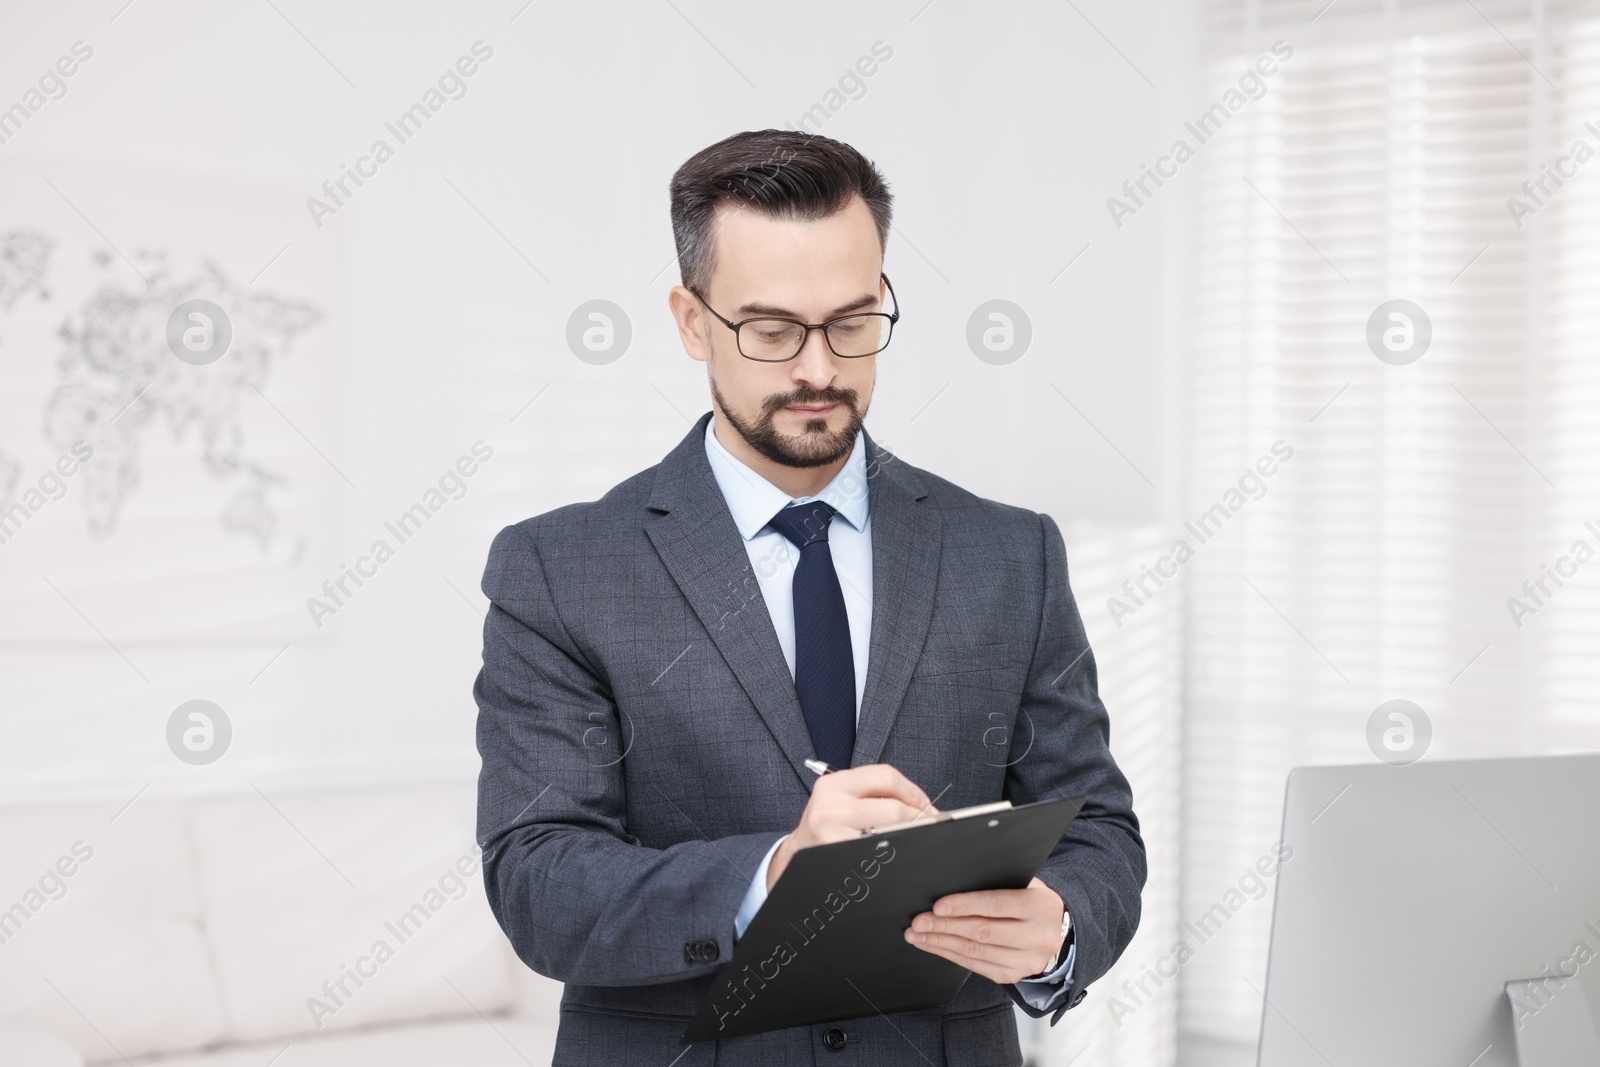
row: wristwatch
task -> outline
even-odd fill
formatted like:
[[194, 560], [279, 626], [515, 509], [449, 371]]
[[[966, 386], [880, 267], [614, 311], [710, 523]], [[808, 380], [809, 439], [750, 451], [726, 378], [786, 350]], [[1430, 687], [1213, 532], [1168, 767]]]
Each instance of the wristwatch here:
[[[1072, 928], [1070, 913], [1064, 909], [1061, 931], [1062, 941], [1057, 953], [1047, 965], [1039, 973], [1021, 980], [1026, 981], [1039, 980], [1057, 968], [1065, 958], [1075, 939], [1075, 935]], [[1064, 978], [1058, 977], [1053, 979], [1051, 984], [1060, 984]]]

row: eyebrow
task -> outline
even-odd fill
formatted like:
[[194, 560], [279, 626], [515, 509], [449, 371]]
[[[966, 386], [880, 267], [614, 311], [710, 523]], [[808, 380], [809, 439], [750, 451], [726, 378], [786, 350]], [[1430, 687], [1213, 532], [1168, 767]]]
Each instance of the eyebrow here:
[[[744, 315], [778, 317], [801, 320], [801, 316], [791, 310], [773, 305], [757, 303], [746, 303], [737, 309], [738, 313]], [[880, 298], [877, 294], [867, 294], [836, 308], [825, 317], [830, 319], [877, 304]]]

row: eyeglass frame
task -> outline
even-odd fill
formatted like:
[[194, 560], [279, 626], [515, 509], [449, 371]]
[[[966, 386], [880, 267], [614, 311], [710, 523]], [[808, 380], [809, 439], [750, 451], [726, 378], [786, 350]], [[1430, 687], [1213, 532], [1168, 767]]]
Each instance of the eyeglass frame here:
[[[894, 312], [851, 312], [817, 324], [808, 324], [795, 319], [769, 315], [753, 316], [735, 323], [721, 316], [694, 287], [686, 287], [702, 304], [711, 315], [735, 333], [736, 349], [742, 357], [752, 361], [773, 364], [793, 361], [803, 352], [811, 330], [819, 329], [823, 331], [825, 344], [834, 356], [845, 359], [866, 358], [880, 353], [888, 347], [888, 342], [874, 352], [857, 355], [845, 355], [838, 352], [833, 346], [826, 327], [849, 318], [868, 315], [878, 315], [888, 319], [890, 337], [892, 341], [893, 329], [900, 316], [898, 299], [886, 274], [880, 271], [880, 277], [894, 303]], [[773, 321], [786, 322], [803, 328], [805, 332], [794, 354], [784, 359], [762, 359], [745, 354], [739, 342], [739, 331], [743, 325], [756, 321]]]

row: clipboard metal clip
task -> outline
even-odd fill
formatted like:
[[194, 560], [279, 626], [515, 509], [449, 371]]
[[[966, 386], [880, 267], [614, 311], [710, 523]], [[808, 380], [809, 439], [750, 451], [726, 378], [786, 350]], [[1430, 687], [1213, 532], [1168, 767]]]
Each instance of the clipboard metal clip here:
[[1011, 809], [1013, 805], [1008, 799], [995, 802], [982, 804], [883, 825], [863, 831], [863, 835], [882, 833], [945, 821], [978, 816]]

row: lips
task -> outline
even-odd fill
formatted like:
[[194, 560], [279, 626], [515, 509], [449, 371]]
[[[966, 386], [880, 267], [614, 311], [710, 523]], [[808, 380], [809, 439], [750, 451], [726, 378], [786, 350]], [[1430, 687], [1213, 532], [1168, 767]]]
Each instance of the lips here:
[[791, 406], [787, 409], [804, 415], [822, 415], [828, 413], [837, 405], [833, 404], [807, 407], [805, 406]]

